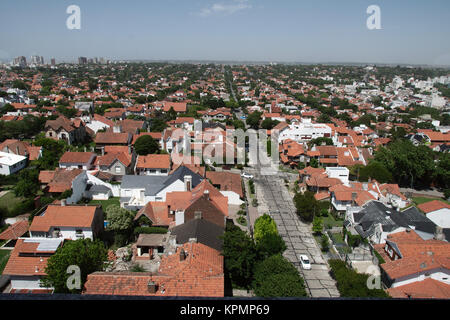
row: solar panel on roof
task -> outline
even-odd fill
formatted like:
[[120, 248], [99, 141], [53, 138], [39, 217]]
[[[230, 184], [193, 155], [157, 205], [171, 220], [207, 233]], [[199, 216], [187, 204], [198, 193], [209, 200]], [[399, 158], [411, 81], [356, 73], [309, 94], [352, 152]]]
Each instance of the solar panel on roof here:
[[45, 239], [25, 239], [24, 243], [39, 243], [39, 244], [36, 250], [38, 251], [47, 252], [56, 251], [57, 249], [60, 245], [63, 240], [64, 239], [49, 239], [43, 238]]

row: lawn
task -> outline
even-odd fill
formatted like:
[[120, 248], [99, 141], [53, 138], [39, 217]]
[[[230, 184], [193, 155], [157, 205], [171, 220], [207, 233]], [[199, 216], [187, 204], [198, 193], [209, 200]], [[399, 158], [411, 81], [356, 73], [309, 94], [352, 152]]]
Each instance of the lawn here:
[[8, 210], [9, 211], [13, 210], [14, 207], [18, 204], [24, 201], [24, 198], [20, 197], [16, 197], [13, 191], [10, 191], [0, 198], [0, 207]]
[[419, 197], [413, 197], [412, 199], [415, 204], [418, 205], [435, 200], [439, 200], [445, 203], [450, 204], [450, 202], [445, 200], [441, 198], [437, 198]]
[[337, 220], [330, 214], [329, 213], [327, 217], [322, 217], [323, 221], [323, 224], [326, 229], [327, 225], [331, 225], [331, 227], [342, 227], [343, 225], [343, 221], [341, 220]]
[[8, 261], [11, 251], [9, 250], [0, 250], [0, 273], [1, 275]]
[[106, 208], [111, 205], [114, 204], [120, 206], [120, 202], [119, 197], [114, 197], [107, 200], [92, 200], [87, 204], [101, 204], [102, 206], [103, 211], [106, 212]]

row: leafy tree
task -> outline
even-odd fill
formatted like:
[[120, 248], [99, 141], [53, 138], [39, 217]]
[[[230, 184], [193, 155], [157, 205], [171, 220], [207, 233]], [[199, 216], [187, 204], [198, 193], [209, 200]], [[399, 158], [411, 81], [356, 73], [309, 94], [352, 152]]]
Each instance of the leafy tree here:
[[327, 234], [323, 234], [321, 237], [321, 246], [323, 251], [328, 251], [329, 249], [329, 241], [327, 236], [325, 235]]
[[264, 297], [302, 297], [306, 296], [306, 293], [304, 285], [304, 281], [294, 266], [290, 262], [280, 255], [274, 255], [260, 262], [255, 266], [253, 287], [257, 296]]
[[317, 159], [315, 158], [311, 158], [310, 161], [309, 165], [314, 168], [318, 168], [319, 167], [319, 163]]
[[[55, 293], [80, 293], [87, 279], [87, 275], [94, 272], [103, 270], [104, 263], [107, 259], [107, 250], [102, 242], [98, 240], [93, 241], [90, 239], [81, 239], [74, 241], [68, 241], [64, 242], [64, 246], [57, 249], [56, 253], [48, 259], [45, 271], [47, 275], [42, 280], [43, 286], [48, 287], [52, 287], [55, 289]], [[80, 289], [69, 289], [67, 285], [67, 280], [71, 274], [67, 272], [69, 266], [74, 265], [79, 267], [81, 272], [81, 284]]]
[[265, 118], [261, 123], [261, 125], [260, 125], [262, 129], [270, 130], [274, 128], [279, 122], [278, 120], [274, 120], [270, 118]]
[[238, 227], [231, 223], [228, 223], [226, 231], [223, 236], [224, 241], [223, 246], [222, 253], [224, 257], [226, 271], [229, 272], [231, 278], [234, 283], [240, 286], [249, 287], [252, 280], [253, 270], [257, 257], [255, 244], [249, 236]]
[[312, 228], [313, 232], [314, 232], [318, 234], [322, 233], [323, 227], [323, 219], [321, 217], [315, 216], [313, 220], [313, 226]]
[[166, 122], [162, 119], [158, 118], [153, 118], [151, 121], [150, 131], [153, 132], [160, 132], [164, 131], [164, 130], [167, 126]]
[[375, 160], [382, 164], [388, 171], [392, 173], [393, 177], [398, 184], [404, 186], [429, 186], [433, 177], [433, 173], [435, 172], [434, 152], [428, 147], [423, 145], [417, 147], [407, 140], [399, 140], [390, 144], [386, 147], [380, 147], [375, 155]]
[[341, 297], [356, 298], [370, 297], [381, 298], [389, 298], [389, 296], [384, 290], [380, 289], [369, 289], [367, 285], [367, 280], [370, 275], [364, 274], [360, 274], [346, 266], [345, 262], [341, 260], [332, 259], [328, 261], [328, 262], [332, 270], [331, 273], [334, 279], [336, 280], [338, 289]]
[[149, 135], [145, 135], [140, 137], [136, 140], [134, 147], [135, 146], [136, 153], [139, 155], [143, 155], [154, 154], [158, 153], [160, 149], [160, 147], [157, 141], [150, 136]]
[[259, 129], [259, 124], [261, 120], [262, 112], [260, 112], [256, 111], [247, 116], [246, 123], [253, 129]]
[[285, 243], [281, 236], [277, 233], [267, 233], [261, 238], [256, 243], [256, 248], [258, 255], [258, 259], [262, 259], [278, 254], [282, 254], [287, 248]]
[[255, 220], [254, 229], [254, 238], [256, 242], [257, 242], [266, 235], [269, 234], [278, 234], [277, 227], [275, 222], [268, 214], [264, 214], [264, 215], [260, 217]]
[[315, 198], [313, 192], [307, 191], [303, 194], [297, 193], [294, 197], [294, 202], [297, 209], [297, 213], [302, 220], [309, 222], [313, 221], [313, 217], [320, 212], [320, 207], [319, 203]]
[[131, 211], [124, 209], [119, 206], [114, 204], [107, 207], [106, 209], [107, 219], [109, 223], [108, 229], [116, 231], [126, 231], [132, 229], [134, 216]]
[[14, 192], [16, 196], [21, 196], [26, 198], [34, 196], [39, 189], [39, 171], [36, 169], [25, 169], [19, 172], [18, 181], [14, 188]]

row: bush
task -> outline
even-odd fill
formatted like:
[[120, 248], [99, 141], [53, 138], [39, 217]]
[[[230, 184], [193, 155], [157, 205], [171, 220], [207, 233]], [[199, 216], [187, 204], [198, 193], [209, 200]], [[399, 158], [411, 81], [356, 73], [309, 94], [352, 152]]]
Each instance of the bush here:
[[257, 207], [258, 206], [258, 202], [256, 198], [255, 197], [252, 201], [252, 205], [253, 207]]
[[134, 233], [135, 235], [144, 234], [164, 234], [168, 232], [167, 228], [161, 227], [137, 227], [134, 229]]
[[388, 298], [389, 296], [384, 290], [380, 289], [369, 289], [367, 286], [367, 280], [370, 276], [366, 274], [360, 274], [353, 270], [347, 267], [347, 265], [341, 260], [332, 259], [328, 261], [331, 268], [331, 273], [332, 277], [336, 280], [338, 289], [341, 297], [360, 298], [367, 297]]
[[143, 267], [138, 264], [134, 264], [130, 269], [131, 272], [146, 272], [146, 271]]
[[255, 266], [253, 287], [257, 296], [264, 297], [302, 297], [306, 296], [303, 278], [299, 274], [297, 270], [290, 262], [280, 255], [274, 255], [260, 262]]
[[323, 251], [328, 251], [329, 249], [329, 242], [328, 238], [324, 233], [321, 238], [321, 246]]

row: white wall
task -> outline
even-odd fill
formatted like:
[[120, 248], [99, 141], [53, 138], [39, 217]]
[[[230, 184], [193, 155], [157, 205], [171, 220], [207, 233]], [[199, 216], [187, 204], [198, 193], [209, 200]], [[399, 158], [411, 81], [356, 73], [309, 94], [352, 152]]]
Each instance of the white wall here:
[[36, 289], [45, 289], [42, 287], [40, 287], [40, 277], [38, 276], [10, 276], [11, 282], [11, 289], [27, 289], [31, 290]]
[[[70, 227], [59, 227], [60, 231], [60, 236], [58, 237], [65, 239], [70, 239], [75, 240], [80, 239], [80, 238], [76, 236], [76, 230], [82, 230], [82, 235], [83, 233], [84, 238], [88, 238], [93, 239], [93, 233], [91, 228]], [[51, 227], [49, 232], [51, 237], [53, 235], [54, 227]]]
[[220, 193], [226, 197], [228, 197], [228, 204], [231, 205], [240, 205], [245, 202], [241, 200], [239, 195], [236, 193], [232, 191], [220, 191]]

